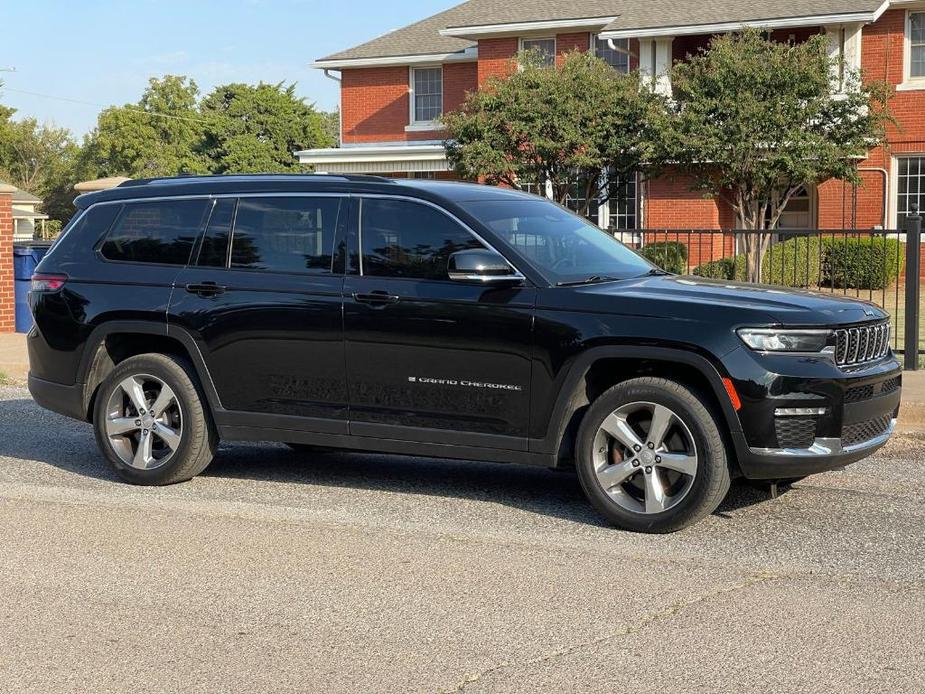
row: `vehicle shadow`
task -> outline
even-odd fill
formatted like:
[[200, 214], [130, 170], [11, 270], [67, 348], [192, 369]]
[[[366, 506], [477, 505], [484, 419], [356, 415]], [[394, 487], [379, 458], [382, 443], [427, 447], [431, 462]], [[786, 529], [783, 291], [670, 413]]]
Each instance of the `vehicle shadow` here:
[[[572, 471], [555, 471], [527, 466], [437, 459], [323, 449], [294, 451], [281, 444], [231, 444], [222, 444], [214, 461], [202, 476], [208, 478], [233, 479], [447, 497], [505, 505], [528, 512], [601, 527], [607, 525], [585, 499], [576, 474]], [[115, 483], [118, 479], [99, 453], [90, 427], [43, 410], [28, 399], [0, 400], [0, 457], [43, 463], [73, 474]], [[734, 511], [769, 500], [769, 494], [735, 481], [730, 493], [714, 514], [725, 519]]]

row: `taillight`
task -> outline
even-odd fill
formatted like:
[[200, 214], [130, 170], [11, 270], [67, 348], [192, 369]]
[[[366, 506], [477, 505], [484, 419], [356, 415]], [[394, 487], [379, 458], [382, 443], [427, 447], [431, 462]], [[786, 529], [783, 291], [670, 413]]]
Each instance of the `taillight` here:
[[34, 274], [31, 279], [31, 291], [36, 292], [54, 292], [60, 290], [65, 284], [68, 279], [66, 275], [50, 274]]

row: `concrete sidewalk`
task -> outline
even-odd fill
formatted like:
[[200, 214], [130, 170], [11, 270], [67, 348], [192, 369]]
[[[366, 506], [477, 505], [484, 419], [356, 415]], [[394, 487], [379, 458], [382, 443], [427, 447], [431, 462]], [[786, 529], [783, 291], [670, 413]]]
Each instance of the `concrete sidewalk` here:
[[17, 333], [1, 333], [0, 338], [0, 384], [3, 380], [15, 384], [26, 384], [29, 367], [26, 343], [26, 335]]
[[[903, 378], [903, 402], [899, 430], [903, 432], [925, 432], [925, 370], [916, 372], [905, 372]], [[12, 384], [25, 384], [28, 373], [28, 358], [26, 346], [26, 335], [15, 333], [11, 334], [0, 334], [0, 384], [4, 376]]]

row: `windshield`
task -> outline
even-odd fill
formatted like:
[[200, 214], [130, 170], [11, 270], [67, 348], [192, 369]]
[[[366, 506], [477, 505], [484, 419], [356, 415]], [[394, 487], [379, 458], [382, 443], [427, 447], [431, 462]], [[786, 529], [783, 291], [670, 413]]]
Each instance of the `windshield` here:
[[485, 200], [460, 203], [466, 211], [505, 240], [531, 262], [553, 284], [558, 285], [627, 279], [652, 273], [654, 267], [610, 235], [582, 218], [547, 200]]

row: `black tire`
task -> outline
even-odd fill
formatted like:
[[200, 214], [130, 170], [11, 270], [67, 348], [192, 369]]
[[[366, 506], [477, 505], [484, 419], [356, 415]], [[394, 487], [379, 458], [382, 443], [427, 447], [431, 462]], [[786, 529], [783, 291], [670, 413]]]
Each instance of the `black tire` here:
[[[630, 531], [652, 533], [669, 533], [683, 529], [712, 513], [724, 499], [730, 487], [730, 467], [726, 448], [717, 418], [696, 391], [674, 381], [653, 377], [643, 377], [621, 383], [608, 390], [593, 402], [583, 420], [578, 432], [576, 465], [582, 487], [589, 500], [613, 525]], [[675, 505], [662, 512], [646, 513], [626, 509], [610, 496], [598, 480], [595, 459], [595, 440], [604, 421], [614, 412], [632, 403], [651, 403], [669, 408], [684, 423], [696, 447], [696, 473], [688, 484], [688, 492]], [[642, 470], [632, 474], [646, 474]], [[612, 454], [607, 453], [607, 462]]]
[[[94, 407], [94, 427], [98, 446], [109, 463], [123, 480], [132, 484], [152, 486], [166, 485], [187, 481], [199, 474], [211, 463], [218, 445], [218, 436], [195, 372], [191, 364], [184, 359], [168, 355], [151, 353], [132, 357], [118, 364], [101, 385]], [[152, 469], [140, 469], [125, 463], [116, 451], [106, 431], [107, 410], [111, 396], [125, 379], [145, 374], [159, 379], [173, 391], [182, 414], [182, 425], [178, 444], [164, 464]]]

